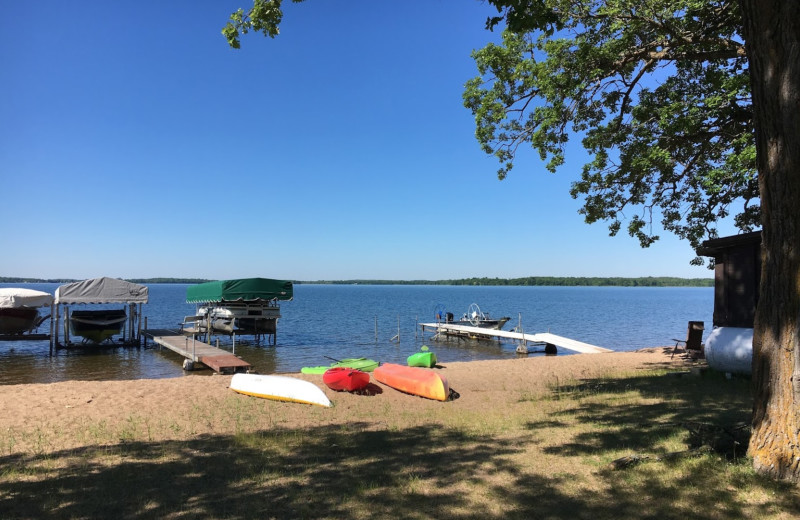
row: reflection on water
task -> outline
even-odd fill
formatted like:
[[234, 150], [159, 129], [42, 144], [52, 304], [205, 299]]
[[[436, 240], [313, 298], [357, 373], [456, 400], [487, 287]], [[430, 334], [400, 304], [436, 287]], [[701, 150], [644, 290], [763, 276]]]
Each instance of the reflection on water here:
[[[688, 320], [706, 320], [706, 331], [710, 333], [713, 298], [713, 288], [631, 288], [415, 286], [315, 285], [295, 285], [295, 301], [282, 302], [276, 346], [237, 338], [234, 352], [261, 373], [298, 372], [301, 367], [328, 364], [336, 359], [362, 357], [401, 364], [424, 343], [430, 345], [442, 365], [457, 361], [516, 358], [516, 344], [509, 342], [464, 340], [433, 342], [430, 331], [423, 337], [418, 323], [434, 321], [434, 309], [441, 304], [458, 317], [466, 311], [471, 303], [478, 302], [482, 310], [496, 317], [504, 315], [513, 317], [504, 329], [508, 330], [522, 323], [526, 332], [550, 332], [619, 351], [670, 344], [670, 338], [684, 336]], [[97, 347], [57, 350], [51, 355], [48, 341], [0, 342], [0, 385], [51, 382], [70, 380], [113, 380], [184, 377], [181, 357], [150, 342], [147, 347]], [[149, 328], [174, 328], [188, 315], [195, 315], [195, 305], [185, 303], [186, 284], [150, 284], [150, 303], [142, 306]], [[23, 287], [54, 293], [59, 284], [27, 284]], [[224, 349], [233, 350], [230, 339], [221, 336], [220, 343]], [[191, 375], [210, 374], [209, 370], [200, 370]], [[49, 320], [39, 330], [44, 333], [49, 327]], [[0, 287], [19, 287], [19, 284], [0, 284]]]

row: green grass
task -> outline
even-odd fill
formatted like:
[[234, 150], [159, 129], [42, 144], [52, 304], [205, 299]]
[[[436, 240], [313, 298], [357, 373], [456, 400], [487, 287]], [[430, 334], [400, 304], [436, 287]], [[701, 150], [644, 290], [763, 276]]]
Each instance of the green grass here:
[[[133, 415], [113, 428], [104, 422], [83, 425], [84, 447], [65, 449], [64, 431], [9, 432], [0, 446], [0, 516], [4, 518], [245, 518], [580, 519], [787, 519], [800, 517], [800, 494], [795, 486], [766, 480], [753, 472], [742, 445], [715, 442], [715, 432], [749, 420], [751, 405], [749, 381], [708, 374], [702, 377], [658, 371], [614, 374], [586, 381], [554, 381], [545, 394], [509, 390], [510, 408], [471, 412], [446, 404], [413, 418], [407, 409], [378, 405], [379, 420], [357, 411], [347, 422], [296, 428], [282, 427], [289, 404], [225, 398], [211, 408], [190, 410], [195, 420], [232, 425], [228, 433], [196, 434], [170, 421]], [[614, 460], [635, 455], [643, 461], [615, 470]], [[27, 434], [31, 448], [20, 452], [19, 440]], [[704, 442], [712, 448], [688, 451]], [[325, 410], [307, 408], [322, 417]]]

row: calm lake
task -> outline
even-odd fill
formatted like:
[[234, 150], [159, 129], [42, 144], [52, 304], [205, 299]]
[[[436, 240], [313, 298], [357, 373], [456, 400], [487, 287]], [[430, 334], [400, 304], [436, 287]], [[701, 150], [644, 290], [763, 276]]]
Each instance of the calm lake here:
[[[441, 365], [456, 361], [517, 358], [515, 343], [490, 341], [432, 341], [429, 330], [423, 337], [419, 324], [434, 322], [434, 312], [439, 304], [458, 318], [475, 302], [492, 317], [511, 316], [511, 321], [503, 328], [509, 331], [521, 323], [526, 333], [547, 332], [619, 351], [629, 351], [652, 346], [674, 345], [672, 338], [685, 338], [688, 320], [706, 321], [706, 334], [710, 333], [713, 308], [713, 288], [541, 287], [505, 287], [295, 284], [293, 301], [281, 302], [281, 318], [278, 323], [277, 345], [254, 345], [245, 338], [237, 338], [235, 353], [251, 364], [260, 373], [298, 372], [302, 366], [330, 364], [330, 358], [367, 357], [383, 362], [405, 363], [405, 358], [426, 344], [436, 353]], [[110, 380], [181, 377], [185, 375], [180, 356], [157, 346], [57, 350], [51, 355], [48, 341], [0, 342], [0, 384], [43, 383], [68, 380]], [[150, 328], [176, 327], [186, 316], [195, 314], [195, 305], [185, 303], [186, 284], [149, 284], [150, 301], [142, 310]], [[0, 287], [24, 287], [54, 293], [59, 284], [0, 284]], [[222, 348], [230, 348], [230, 339], [221, 339]], [[570, 355], [569, 350], [559, 349], [559, 355]], [[49, 320], [38, 331], [47, 332]], [[207, 369], [190, 374], [211, 374]]]

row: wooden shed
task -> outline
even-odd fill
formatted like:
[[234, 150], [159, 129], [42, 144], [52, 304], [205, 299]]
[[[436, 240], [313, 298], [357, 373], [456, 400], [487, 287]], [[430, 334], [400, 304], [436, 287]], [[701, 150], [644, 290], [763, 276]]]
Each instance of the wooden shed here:
[[757, 231], [705, 241], [697, 251], [699, 255], [715, 258], [715, 288], [713, 322], [714, 327], [726, 327], [753, 328], [756, 305], [758, 301], [761, 270], [761, 232]]

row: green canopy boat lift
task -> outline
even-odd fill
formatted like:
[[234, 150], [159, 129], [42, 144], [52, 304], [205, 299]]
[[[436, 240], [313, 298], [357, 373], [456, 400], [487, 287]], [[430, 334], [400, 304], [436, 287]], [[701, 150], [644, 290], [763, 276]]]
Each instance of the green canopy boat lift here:
[[293, 300], [293, 285], [291, 281], [262, 278], [248, 278], [244, 279], [220, 280], [195, 285], [187, 287], [186, 302], [197, 304], [196, 316], [186, 316], [181, 330], [188, 335], [205, 335], [207, 342], [211, 335], [230, 335], [235, 339], [235, 335], [254, 335], [258, 344], [262, 336], [266, 336], [275, 346], [277, 333], [277, 321], [281, 316], [278, 302]]

